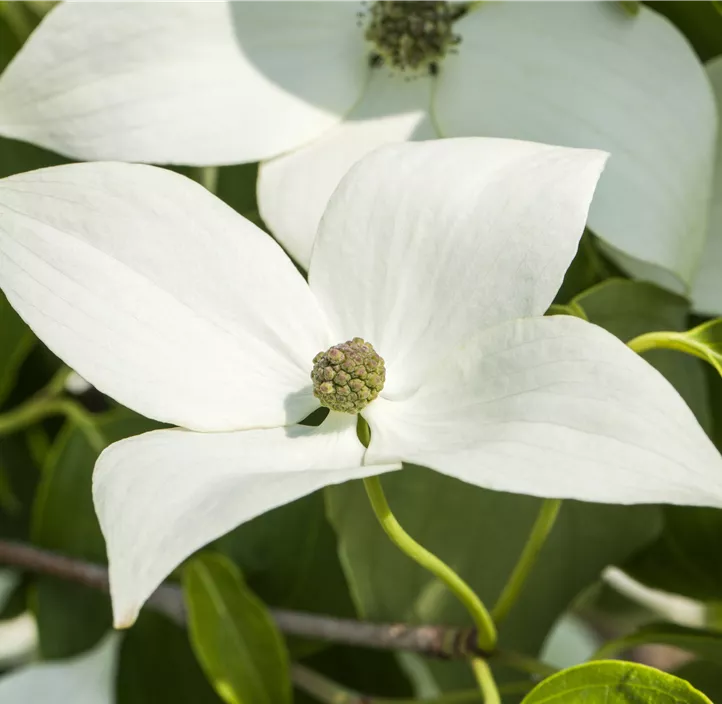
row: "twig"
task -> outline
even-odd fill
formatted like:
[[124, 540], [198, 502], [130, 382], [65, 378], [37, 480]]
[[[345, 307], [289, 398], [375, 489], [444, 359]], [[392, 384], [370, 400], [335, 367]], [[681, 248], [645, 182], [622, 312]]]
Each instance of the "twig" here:
[[[443, 626], [413, 626], [405, 624], [379, 624], [282, 609], [270, 609], [271, 614], [280, 630], [285, 634], [355, 646], [387, 650], [401, 650], [419, 653], [425, 656], [446, 659], [466, 659], [475, 655], [484, 655], [477, 650], [475, 628], [462, 629]], [[12, 541], [0, 540], [0, 563], [16, 566], [37, 574], [52, 576], [106, 592], [110, 589], [106, 567], [61, 555], [47, 550]], [[183, 596], [180, 587], [166, 582], [148, 600], [147, 605], [182, 625], [186, 620]], [[547, 674], [554, 669], [520, 654], [499, 651], [491, 656], [523, 671]]]

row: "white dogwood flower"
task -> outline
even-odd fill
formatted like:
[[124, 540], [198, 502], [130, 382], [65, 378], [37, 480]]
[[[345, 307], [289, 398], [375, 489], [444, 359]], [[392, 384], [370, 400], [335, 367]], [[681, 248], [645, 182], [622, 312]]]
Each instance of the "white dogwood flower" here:
[[319, 218], [340, 178], [356, 160], [382, 144], [411, 139], [469, 136], [505, 137], [602, 150], [615, 154], [595, 197], [589, 224], [631, 270], [638, 259], [663, 268], [663, 285], [689, 294], [704, 247], [717, 116], [706, 73], [682, 34], [665, 19], [644, 5], [633, 18], [614, 2], [501, 3], [209, 2], [62, 3], [49, 14], [0, 79], [0, 135], [28, 140], [76, 158], [200, 165], [226, 164], [264, 160], [259, 177], [259, 209], [274, 235], [304, 268], [308, 267]]
[[[482, 487], [534, 495], [620, 503], [669, 503], [722, 506], [722, 459], [678, 394], [656, 370], [603, 329], [569, 316], [543, 317], [575, 253], [605, 154], [506, 140], [466, 138], [388, 145], [361, 160], [339, 184], [320, 223], [307, 283], [273, 239], [190, 179], [155, 167], [114, 163], [72, 164], [14, 176], [0, 181], [0, 284], [10, 302], [49, 347], [97, 388], [146, 416], [179, 426], [123, 440], [103, 451], [94, 474], [94, 500], [107, 545], [116, 625], [128, 626], [156, 586], [189, 554], [244, 521], [328, 485], [398, 469], [405, 460]], [[321, 402], [333, 409], [319, 428], [299, 425]], [[367, 450], [357, 438], [357, 412], [369, 422], [372, 436]]]

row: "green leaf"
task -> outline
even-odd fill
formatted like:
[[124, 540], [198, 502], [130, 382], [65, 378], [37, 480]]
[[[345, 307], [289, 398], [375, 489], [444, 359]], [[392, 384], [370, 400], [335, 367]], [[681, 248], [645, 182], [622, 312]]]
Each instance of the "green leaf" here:
[[192, 559], [183, 569], [183, 585], [188, 614], [190, 638], [195, 654], [220, 697], [229, 704], [289, 704], [292, 700], [288, 656], [283, 640], [266, 608], [247, 588], [239, 571], [230, 560], [221, 555], [204, 554]]
[[686, 627], [668, 623], [655, 623], [643, 626], [635, 632], [604, 644], [596, 654], [596, 659], [603, 659], [637, 646], [651, 643], [670, 645], [692, 652], [702, 659], [708, 660], [722, 664], [722, 633], [700, 629]]
[[[469, 582], [489, 607], [495, 602], [523, 547], [541, 503], [537, 498], [480, 489], [423, 468], [410, 466], [401, 471], [383, 476], [383, 485], [393, 511], [409, 534], [445, 561]], [[536, 653], [554, 622], [583, 588], [595, 581], [605, 566], [625, 560], [636, 549], [655, 537], [660, 525], [658, 508], [645, 506], [625, 507], [567, 501], [563, 504], [558, 520], [519, 600], [501, 629], [501, 644], [530, 654]], [[330, 518], [339, 536], [342, 561], [360, 612], [369, 619], [469, 626], [469, 617], [454, 597], [435, 579], [398, 551], [379, 527], [360, 481], [326, 489]], [[465, 667], [437, 663], [433, 667], [441, 685], [448, 688], [464, 688], [471, 682], [458, 673]]]
[[[83, 433], [67, 424], [56, 439], [45, 466], [33, 509], [33, 541], [39, 546], [78, 558], [105, 563], [105, 546], [92, 503], [92, 472], [97, 456]], [[85, 587], [48, 577], [37, 580], [34, 608], [38, 624], [41, 651], [46, 658], [60, 658], [78, 654], [93, 646], [111, 626], [110, 604], [107, 596]], [[120, 407], [99, 418], [99, 428], [109, 442], [157, 428], [158, 424]]]
[[722, 533], [722, 511], [710, 508], [669, 506], [664, 508], [664, 527], [657, 540], [633, 556], [623, 567], [626, 573], [650, 587], [704, 601], [722, 600], [722, 561], [720, 557], [720, 537]]
[[[625, 342], [642, 334], [659, 331], [683, 331], [688, 327], [689, 303], [684, 299], [649, 283], [619, 279], [610, 279], [576, 296], [571, 303], [583, 309], [589, 321], [604, 328]], [[703, 362], [671, 350], [654, 350], [644, 355], [645, 359], [668, 379], [694, 412], [703, 428], [709, 429], [712, 423], [706, 374]]]
[[125, 635], [120, 652], [117, 679], [117, 698], [115, 704], [222, 704], [220, 700], [208, 682], [193, 654], [185, 630], [161, 615], [144, 609], [134, 627]]
[[584, 664], [563, 671], [544, 680], [524, 698], [522, 704], [577, 704], [582, 701], [587, 704], [713, 704], [710, 700], [684, 680], [653, 668], [635, 663], [616, 661], [605, 661]]
[[250, 587], [269, 605], [307, 611], [317, 611], [341, 617], [354, 617], [355, 611], [338, 557], [336, 536], [326, 518], [323, 493], [318, 492], [264, 514], [232, 531], [217, 541], [213, 547], [230, 557], [242, 571]]
[[35, 340], [35, 336], [10, 305], [2, 291], [0, 291], [0, 407], [3, 403], [14, 384], [18, 369], [29, 353]]

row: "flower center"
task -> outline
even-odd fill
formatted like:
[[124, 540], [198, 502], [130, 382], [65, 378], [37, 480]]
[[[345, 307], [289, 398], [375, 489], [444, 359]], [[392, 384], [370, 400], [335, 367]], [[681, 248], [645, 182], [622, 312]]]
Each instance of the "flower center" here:
[[321, 404], [335, 411], [350, 413], [358, 413], [377, 397], [385, 383], [385, 367], [383, 359], [378, 355], [371, 344], [360, 338], [353, 338], [352, 340], [336, 345], [316, 355], [313, 360], [314, 364], [311, 376], [313, 383], [314, 394], [319, 400]]
[[372, 56], [372, 65], [386, 65], [403, 70], [426, 70], [433, 75], [438, 71], [438, 62], [461, 41], [461, 37], [452, 31], [452, 23], [466, 12], [466, 6], [456, 3], [428, 1], [388, 1], [375, 1], [370, 8], [370, 18], [365, 35], [366, 39], [374, 43], [376, 51]]

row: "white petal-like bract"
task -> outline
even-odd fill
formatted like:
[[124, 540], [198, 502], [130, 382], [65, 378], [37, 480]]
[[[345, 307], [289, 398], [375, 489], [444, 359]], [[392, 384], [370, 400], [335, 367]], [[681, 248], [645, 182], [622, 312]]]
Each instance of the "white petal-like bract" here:
[[156, 431], [118, 442], [103, 452], [96, 466], [93, 489], [95, 506], [106, 541], [109, 559], [111, 591], [116, 627], [127, 627], [133, 623], [142, 604], [169, 573], [196, 550], [237, 526], [271, 509], [290, 502], [325, 486], [394, 469], [400, 466], [362, 467], [364, 449], [356, 435], [356, 416], [332, 413], [319, 428], [300, 426], [233, 433], [196, 433], [177, 429]]
[[51, 11], [0, 78], [0, 135], [29, 141], [75, 158], [206, 165], [257, 161], [296, 147], [322, 134], [352, 108], [361, 94], [368, 72], [363, 33], [356, 23], [357, 3], [177, 2], [84, 2], [63, 4]]
[[576, 147], [604, 149], [613, 155], [591, 207], [589, 223], [594, 232], [625, 254], [671, 270], [689, 287], [704, 244], [708, 201], [710, 195], [716, 119], [714, 101], [703, 67], [684, 36], [669, 21], [643, 5], [633, 18], [616, 2], [502, 2], [480, 4], [455, 26], [462, 39], [458, 53], [446, 58], [435, 97], [434, 112], [442, 135], [507, 137]]
[[109, 634], [92, 650], [70, 659], [33, 664], [0, 677], [0, 704], [57, 704], [64, 702], [75, 704], [115, 704], [115, 676], [119, 646], [121, 638], [118, 634]]
[[161, 168], [117, 163], [91, 163], [56, 167], [0, 179], [0, 286], [13, 306], [49, 348], [98, 389], [147, 417], [193, 429], [215, 431], [274, 426], [297, 422], [319, 405], [310, 393], [311, 358], [330, 344], [323, 316], [301, 275], [271, 238], [193, 181]]
[[374, 73], [362, 100], [345, 120], [322, 137], [303, 148], [261, 164], [258, 179], [258, 203], [261, 216], [274, 235], [301, 266], [308, 270], [312, 250], [320, 220], [332, 193], [350, 167], [368, 153], [385, 144], [402, 141], [434, 138], [436, 134], [428, 116], [432, 87], [430, 78], [405, 82], [397, 76], [390, 77], [382, 73]]
[[[712, 193], [712, 200], [706, 245], [694, 283], [691, 296], [693, 307], [696, 311], [704, 314], [716, 316], [722, 315], [722, 125], [718, 134], [714, 183]], [[722, 115], [722, 56], [707, 63], [707, 70], [715, 92], [719, 114]]]
[[576, 251], [594, 189], [607, 156], [602, 152], [561, 148], [518, 141], [474, 138], [408, 143], [383, 147], [356, 164], [338, 186], [322, 219], [308, 278], [340, 341], [357, 335], [371, 342], [387, 364], [385, 395], [395, 395], [419, 385], [430, 366], [479, 330], [513, 317], [543, 314], [549, 306]]
[[379, 399], [365, 413], [372, 430], [368, 461], [385, 462], [403, 459], [486, 488], [538, 496], [620, 504], [661, 503], [722, 507], [722, 458], [680, 396], [659, 372], [607, 331], [575, 318], [557, 316], [510, 321], [484, 332], [441, 363], [416, 394], [398, 403]]

